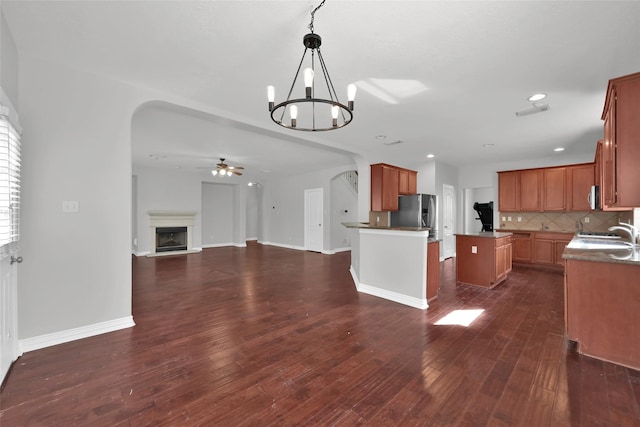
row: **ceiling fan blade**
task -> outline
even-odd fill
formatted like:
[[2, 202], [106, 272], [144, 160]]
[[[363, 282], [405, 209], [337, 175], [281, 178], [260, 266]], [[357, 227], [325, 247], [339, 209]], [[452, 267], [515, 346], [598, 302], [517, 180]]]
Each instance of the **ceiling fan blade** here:
[[242, 173], [236, 170], [231, 170], [228, 172], [239, 176], [243, 175], [242, 174]]

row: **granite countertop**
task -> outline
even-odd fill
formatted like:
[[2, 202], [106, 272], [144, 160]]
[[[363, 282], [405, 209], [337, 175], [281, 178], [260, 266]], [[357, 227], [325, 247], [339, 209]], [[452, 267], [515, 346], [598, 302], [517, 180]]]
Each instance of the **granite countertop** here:
[[429, 231], [432, 229], [425, 227], [411, 227], [389, 226], [376, 226], [369, 223], [361, 222], [343, 222], [342, 225], [348, 228], [372, 229], [383, 230], [391, 230], [414, 231]]
[[[636, 247], [609, 249], [592, 249], [570, 248], [571, 242], [567, 248], [566, 246], [562, 256], [564, 259], [610, 263], [620, 263], [640, 266], [640, 247]], [[583, 242], [585, 239], [576, 235], [572, 241], [572, 242], [579, 243]]]
[[466, 236], [477, 237], [494, 238], [494, 239], [511, 236], [514, 234], [511, 232], [502, 232], [494, 231], [493, 232], [489, 232], [467, 233], [457, 233], [454, 235], [459, 236]]
[[542, 230], [540, 229], [515, 229], [501, 228], [496, 230], [500, 232], [521, 233], [534, 233], [532, 232], [541, 233], [550, 233], [571, 234], [575, 234], [575, 232], [573, 231], [547, 230], [549, 229]]
[[389, 226], [375, 226], [365, 222], [342, 222], [341, 224], [347, 228], [370, 229], [379, 230], [402, 231], [429, 231], [428, 242], [442, 241], [442, 238], [437, 235], [433, 236], [431, 233], [431, 229], [427, 227], [411, 227]]

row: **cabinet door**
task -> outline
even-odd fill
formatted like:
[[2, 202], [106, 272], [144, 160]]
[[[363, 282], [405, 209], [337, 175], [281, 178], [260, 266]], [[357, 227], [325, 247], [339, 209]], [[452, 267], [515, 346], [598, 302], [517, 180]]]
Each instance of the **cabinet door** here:
[[592, 164], [567, 167], [568, 195], [567, 200], [568, 204], [567, 209], [574, 211], [587, 211], [591, 210], [588, 198], [591, 188], [595, 183], [595, 165]]
[[554, 258], [555, 252], [554, 241], [552, 240], [535, 239], [534, 246], [534, 259], [535, 263], [546, 264], [554, 264]]
[[564, 260], [562, 257], [562, 255], [566, 247], [569, 243], [571, 241], [557, 240], [559, 241], [554, 241], [554, 263], [558, 265], [564, 265]]
[[500, 245], [496, 247], [495, 260], [495, 282], [493, 283], [500, 281], [506, 274], [506, 257], [505, 253], [506, 247], [503, 243], [496, 243]]
[[566, 167], [559, 167], [557, 168], [548, 168], [543, 170], [543, 211], [564, 211], [566, 208]]
[[511, 272], [512, 268], [512, 240], [509, 240], [505, 246], [505, 273], [507, 273]]
[[371, 211], [398, 211], [398, 198], [399, 176], [397, 168], [383, 164], [375, 164], [371, 166], [371, 197], [370, 201]]
[[542, 170], [524, 170], [520, 172], [519, 180], [520, 208], [521, 211], [541, 211], [542, 206], [540, 193], [542, 186]]
[[615, 185], [615, 206], [621, 209], [625, 208], [629, 209], [640, 206], [640, 161], [640, 72], [622, 79], [615, 84], [615, 97], [612, 103], [613, 107], [613, 122], [614, 130], [612, 131], [613, 143], [615, 150]]
[[399, 173], [398, 169], [386, 167], [384, 167], [382, 173], [382, 181], [383, 185], [382, 192], [382, 211], [398, 211], [398, 203]]
[[515, 171], [508, 172], [499, 172], [499, 210], [503, 212], [510, 211], [519, 211], [519, 202], [518, 204], [519, 196], [519, 172]]
[[522, 236], [518, 235], [514, 235], [512, 242], [513, 248], [513, 261], [520, 262], [526, 262], [530, 263], [533, 259], [532, 256], [533, 240], [530, 235]]
[[399, 177], [399, 181], [398, 188], [399, 194], [403, 195], [410, 194], [409, 191], [409, 171], [401, 169], [398, 172]]
[[408, 171], [408, 194], [417, 194], [417, 172], [413, 171]]
[[604, 122], [604, 140], [602, 152], [602, 165], [603, 169], [602, 178], [602, 185], [600, 189], [602, 194], [603, 210], [610, 206], [614, 206], [616, 202], [616, 172], [615, 168], [616, 158], [615, 135], [615, 111], [616, 107], [615, 94], [614, 88], [610, 104]]
[[429, 242], [427, 248], [427, 288], [426, 292], [428, 301], [438, 296], [440, 281], [440, 270], [439, 257], [440, 253], [439, 246], [439, 241]]

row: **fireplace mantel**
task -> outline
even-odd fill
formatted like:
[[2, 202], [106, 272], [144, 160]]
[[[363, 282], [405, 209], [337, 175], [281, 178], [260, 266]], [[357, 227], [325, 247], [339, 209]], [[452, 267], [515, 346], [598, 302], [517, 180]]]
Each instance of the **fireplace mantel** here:
[[[151, 243], [148, 257], [201, 252], [193, 249], [193, 230], [194, 218], [197, 212], [193, 211], [148, 211], [149, 219]], [[162, 228], [165, 227], [187, 227], [187, 249], [178, 251], [156, 252], [156, 228]]]

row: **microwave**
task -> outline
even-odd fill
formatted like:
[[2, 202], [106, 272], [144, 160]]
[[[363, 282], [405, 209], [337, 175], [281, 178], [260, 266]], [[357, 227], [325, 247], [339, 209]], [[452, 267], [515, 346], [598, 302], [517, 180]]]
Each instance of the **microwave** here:
[[592, 185], [588, 196], [588, 199], [591, 210], [599, 210], [600, 208], [600, 202], [599, 204], [600, 197], [599, 190], [599, 186], [595, 185]]

